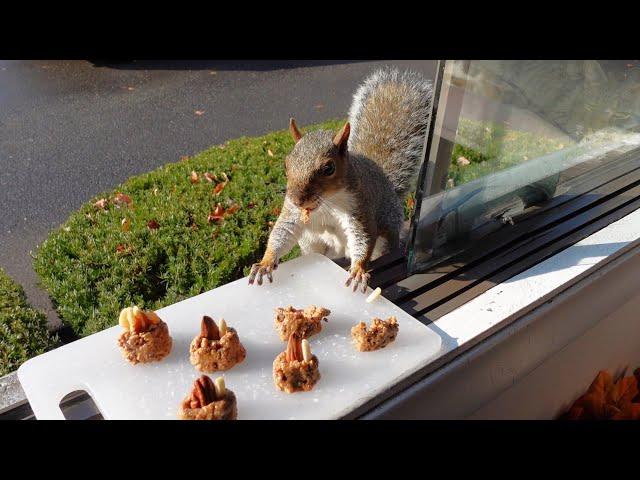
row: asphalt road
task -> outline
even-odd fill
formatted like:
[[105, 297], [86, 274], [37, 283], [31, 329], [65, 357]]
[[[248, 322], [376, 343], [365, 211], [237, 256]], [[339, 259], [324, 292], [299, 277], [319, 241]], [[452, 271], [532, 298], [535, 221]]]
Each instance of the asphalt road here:
[[245, 135], [257, 135], [287, 127], [289, 117], [293, 115], [301, 126], [346, 115], [352, 93], [362, 78], [376, 67], [387, 64], [413, 68], [433, 79], [435, 61], [363, 62], [329, 61], [263, 61], [237, 61], [167, 62], [135, 61], [124, 64], [97, 65], [83, 61], [0, 61], [0, 265], [24, 287], [32, 304], [46, 311], [50, 324], [59, 323], [45, 293], [38, 286], [30, 255], [51, 229], [61, 224], [69, 214], [94, 195], [112, 188], [126, 179], [233, 138]]

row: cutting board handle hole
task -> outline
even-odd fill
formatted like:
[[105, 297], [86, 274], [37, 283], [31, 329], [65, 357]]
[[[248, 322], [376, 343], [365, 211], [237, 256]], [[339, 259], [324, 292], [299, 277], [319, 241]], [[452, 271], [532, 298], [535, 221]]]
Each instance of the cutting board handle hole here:
[[69, 393], [62, 398], [59, 404], [59, 406], [66, 420], [101, 420], [104, 418], [90, 395], [84, 390], [76, 390]]

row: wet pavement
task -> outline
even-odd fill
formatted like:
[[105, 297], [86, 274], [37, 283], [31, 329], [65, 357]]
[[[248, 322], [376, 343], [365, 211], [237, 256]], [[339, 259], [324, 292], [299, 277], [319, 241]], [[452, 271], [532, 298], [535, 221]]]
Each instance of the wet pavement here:
[[86, 61], [0, 61], [0, 264], [10, 276], [23, 285], [32, 304], [46, 312], [52, 325], [59, 323], [45, 293], [38, 286], [30, 255], [46, 237], [48, 232], [65, 221], [69, 214], [93, 196], [110, 189], [130, 177], [156, 168], [230, 139], [246, 135], [258, 135], [287, 127], [289, 116], [295, 116], [301, 126], [345, 116], [354, 90], [363, 77], [379, 65], [390, 64], [413, 68], [433, 79], [435, 61], [364, 62], [328, 61], [264, 61], [201, 61], [197, 62], [135, 61], [124, 64], [97, 65]]

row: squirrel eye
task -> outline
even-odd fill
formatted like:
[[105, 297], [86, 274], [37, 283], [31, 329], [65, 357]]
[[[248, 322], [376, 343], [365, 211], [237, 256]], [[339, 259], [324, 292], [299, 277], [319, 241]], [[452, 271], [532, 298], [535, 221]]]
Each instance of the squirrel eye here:
[[334, 162], [330, 162], [323, 166], [322, 170], [322, 174], [326, 176], [332, 176], [335, 171], [335, 166]]

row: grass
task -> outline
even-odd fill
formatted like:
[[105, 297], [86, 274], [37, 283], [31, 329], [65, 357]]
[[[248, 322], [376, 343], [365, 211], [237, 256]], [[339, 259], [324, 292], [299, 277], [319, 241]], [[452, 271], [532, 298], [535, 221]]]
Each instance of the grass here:
[[[569, 146], [566, 142], [523, 131], [507, 129], [503, 126], [484, 122], [461, 119], [459, 124], [448, 175], [448, 188], [460, 185], [475, 179], [513, 166], [534, 158], [545, 155]], [[470, 161], [469, 165], [461, 166], [456, 163], [461, 156]]]
[[[235, 139], [179, 162], [166, 165], [152, 172], [131, 178], [112, 191], [96, 196], [84, 205], [46, 239], [36, 252], [34, 266], [61, 319], [79, 336], [85, 336], [116, 324], [120, 308], [133, 304], [155, 309], [183, 300], [246, 275], [250, 266], [261, 258], [272, 223], [277, 219], [285, 188], [284, 157], [294, 145], [289, 133], [283, 130], [259, 137]], [[222, 219], [208, 219], [218, 203], [225, 209], [238, 210]], [[337, 130], [344, 121], [336, 120], [309, 127]], [[223, 185], [224, 174], [230, 179], [216, 197], [215, 185]], [[118, 193], [131, 198], [131, 206], [118, 200]], [[190, 182], [191, 171], [198, 173], [197, 183]], [[218, 180], [208, 182], [204, 173], [215, 175]], [[297, 247], [285, 258], [291, 258], [299, 254]], [[94, 204], [104, 198], [104, 209]]]
[[34, 356], [38, 355], [58, 346], [59, 342], [57, 336], [49, 333], [46, 326], [46, 318], [43, 313], [32, 308], [27, 303], [25, 293], [21, 287], [10, 279], [2, 269], [0, 269], [0, 377], [15, 370], [25, 361]]

